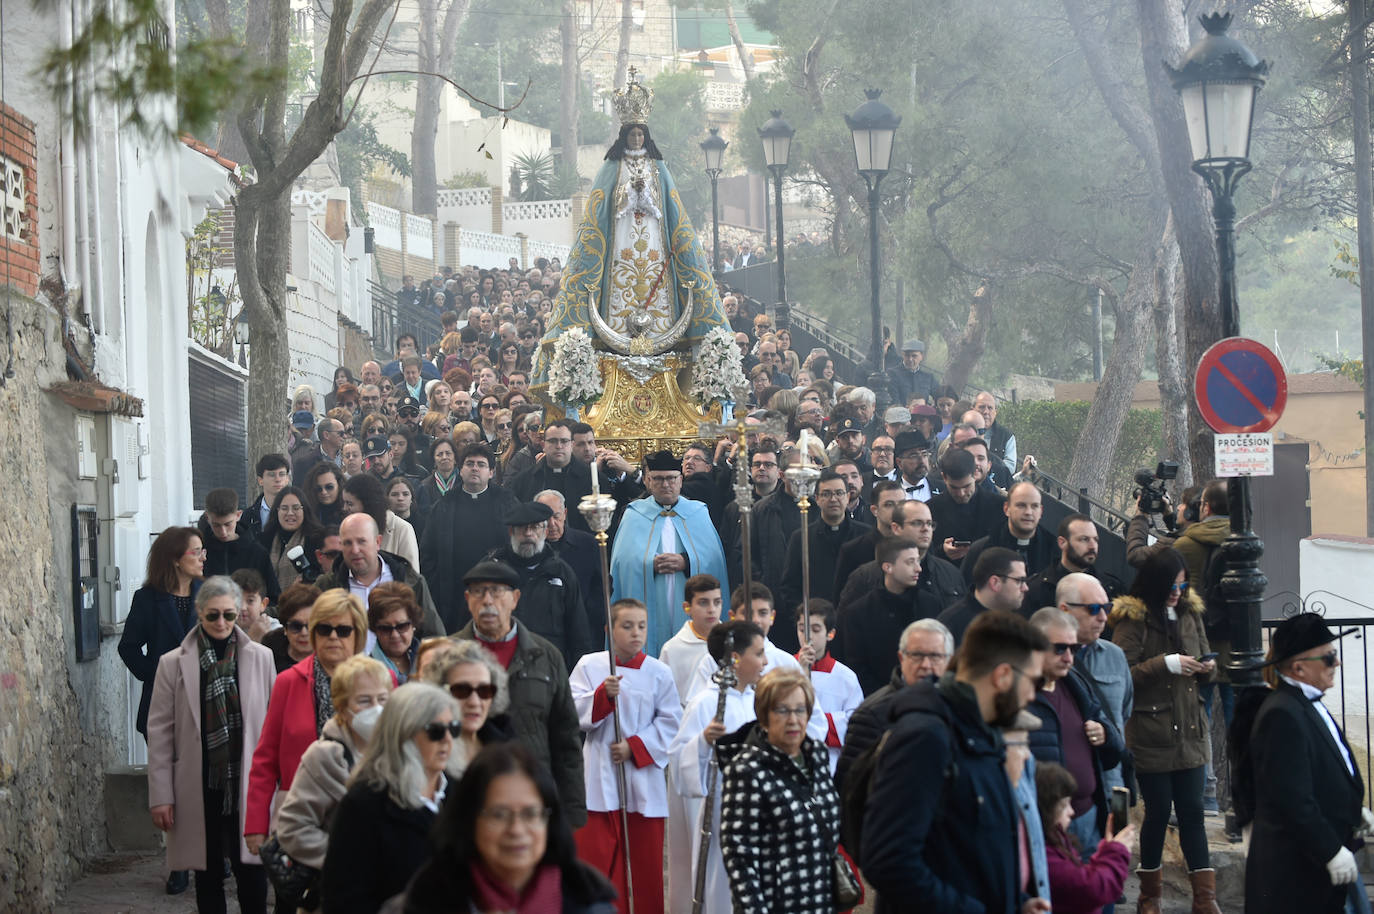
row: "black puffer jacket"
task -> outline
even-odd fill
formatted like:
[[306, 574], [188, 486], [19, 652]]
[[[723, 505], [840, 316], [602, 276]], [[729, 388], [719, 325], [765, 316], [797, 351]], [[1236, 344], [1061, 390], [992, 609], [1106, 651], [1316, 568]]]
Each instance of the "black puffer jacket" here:
[[770, 744], [755, 720], [717, 742], [723, 775], [721, 843], [736, 914], [833, 914], [833, 864], [839, 840], [839, 798], [830, 775], [826, 747], [810, 737], [805, 737], [798, 763]]

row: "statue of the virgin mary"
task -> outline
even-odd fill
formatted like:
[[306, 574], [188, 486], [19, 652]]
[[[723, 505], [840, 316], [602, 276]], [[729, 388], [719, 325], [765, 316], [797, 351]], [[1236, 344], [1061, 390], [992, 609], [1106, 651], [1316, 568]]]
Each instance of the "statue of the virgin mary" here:
[[585, 213], [567, 261], [535, 373], [535, 386], [546, 382], [548, 361], [553, 341], [571, 327], [583, 327], [606, 348], [625, 354], [651, 354], [688, 347], [711, 329], [726, 323], [707, 256], [688, 218], [675, 184], [647, 127], [653, 92], [639, 82], [633, 67], [626, 88], [614, 95], [621, 126], [588, 196]]

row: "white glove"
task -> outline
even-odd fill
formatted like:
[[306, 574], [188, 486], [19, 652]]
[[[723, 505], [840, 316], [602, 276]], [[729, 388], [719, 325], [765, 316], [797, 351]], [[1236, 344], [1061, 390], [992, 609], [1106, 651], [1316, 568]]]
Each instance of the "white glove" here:
[[1353, 884], [1360, 876], [1354, 855], [1348, 848], [1342, 847], [1334, 857], [1325, 864], [1333, 886]]
[[1357, 829], [1357, 835], [1363, 837], [1374, 834], [1374, 813], [1367, 807], [1361, 809], [1361, 824]]

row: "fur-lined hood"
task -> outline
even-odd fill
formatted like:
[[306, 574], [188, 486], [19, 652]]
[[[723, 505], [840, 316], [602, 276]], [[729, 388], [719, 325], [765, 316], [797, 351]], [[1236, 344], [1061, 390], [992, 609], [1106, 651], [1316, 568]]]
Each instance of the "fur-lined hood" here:
[[[1149, 610], [1144, 602], [1133, 596], [1122, 595], [1114, 599], [1108, 622], [1114, 625], [1125, 619], [1139, 622], [1145, 619]], [[1201, 616], [1205, 610], [1203, 601], [1192, 588], [1189, 588], [1180, 602], [1180, 607], [1185, 611]]]

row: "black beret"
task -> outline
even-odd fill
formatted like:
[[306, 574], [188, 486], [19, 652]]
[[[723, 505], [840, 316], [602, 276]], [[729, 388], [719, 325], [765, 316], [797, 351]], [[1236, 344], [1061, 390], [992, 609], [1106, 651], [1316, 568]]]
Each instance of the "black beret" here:
[[519, 578], [516, 572], [508, 565], [498, 561], [488, 560], [480, 562], [471, 568], [464, 576], [463, 581], [465, 585], [482, 582], [493, 582], [507, 585], [513, 588], [519, 588]]
[[506, 511], [503, 518], [504, 525], [510, 527], [534, 525], [549, 520], [553, 513], [549, 507], [539, 502], [527, 502], [525, 503], [517, 503]]

